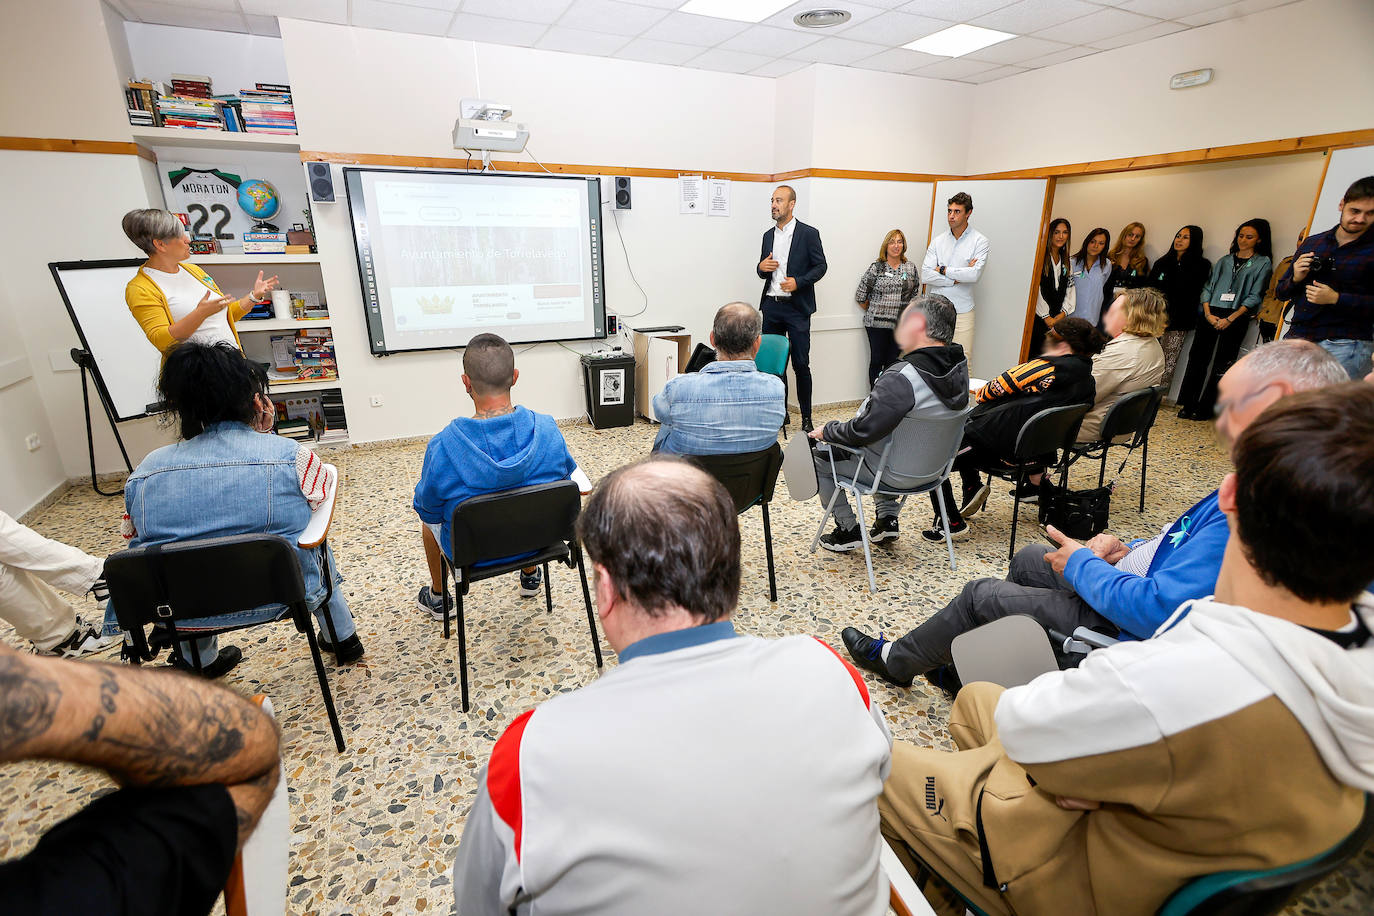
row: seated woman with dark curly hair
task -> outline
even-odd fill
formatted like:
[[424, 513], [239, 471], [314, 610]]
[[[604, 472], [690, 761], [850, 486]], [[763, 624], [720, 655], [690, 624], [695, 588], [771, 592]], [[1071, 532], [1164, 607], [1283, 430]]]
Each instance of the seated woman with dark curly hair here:
[[[1107, 338], [1090, 323], [1074, 316], [1061, 319], [1046, 334], [1042, 355], [1002, 373], [976, 392], [977, 405], [970, 414], [964, 433], [963, 448], [954, 465], [962, 478], [962, 501], [954, 503], [949, 480], [941, 485], [946, 507], [958, 507], [950, 526], [951, 535], [968, 531], [967, 519], [982, 508], [990, 490], [991, 479], [985, 482], [980, 472], [1010, 461], [1020, 429], [1031, 416], [1048, 408], [1072, 405], [1093, 405], [1095, 394], [1092, 358], [1106, 346]], [[1041, 474], [1030, 475], [1021, 498], [1038, 497]], [[934, 524], [922, 534], [927, 540], [943, 541], [937, 508]], [[936, 493], [930, 495], [935, 506]]]
[[[313, 452], [289, 439], [272, 434], [275, 414], [264, 370], [228, 343], [209, 345], [187, 342], [170, 349], [160, 373], [159, 391], [180, 426], [181, 441], [151, 452], [125, 482], [124, 536], [132, 547], [249, 533], [279, 534], [294, 543], [306, 528], [313, 510], [328, 497], [322, 462]], [[340, 665], [355, 662], [364, 654], [332, 555], [327, 556], [334, 586], [326, 606], [320, 549], [298, 549], [307, 599], [321, 626], [320, 648], [334, 652]], [[282, 604], [179, 623], [178, 631], [245, 625], [278, 619], [288, 611]], [[203, 676], [218, 677], [234, 667], [243, 655], [236, 646], [219, 647], [215, 636], [195, 638]], [[194, 669], [190, 641], [180, 641], [171, 654], [173, 666]], [[106, 634], [119, 632], [112, 601], [106, 612]], [[324, 615], [328, 614], [339, 643], [331, 643]]]

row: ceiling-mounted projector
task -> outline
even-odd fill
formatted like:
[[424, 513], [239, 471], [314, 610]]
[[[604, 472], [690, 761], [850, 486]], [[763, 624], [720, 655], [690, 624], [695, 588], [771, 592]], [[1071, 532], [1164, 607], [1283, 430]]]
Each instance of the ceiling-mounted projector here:
[[464, 98], [460, 103], [460, 117], [455, 123], [452, 136], [454, 149], [519, 152], [524, 150], [529, 134], [526, 124], [508, 121], [513, 111], [510, 106], [488, 100]]

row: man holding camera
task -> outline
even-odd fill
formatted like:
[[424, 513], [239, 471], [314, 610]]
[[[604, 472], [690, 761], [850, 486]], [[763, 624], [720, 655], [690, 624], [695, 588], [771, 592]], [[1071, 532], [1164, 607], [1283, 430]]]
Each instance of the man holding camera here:
[[1374, 348], [1374, 232], [1368, 231], [1374, 220], [1374, 175], [1354, 181], [1341, 200], [1339, 223], [1330, 230], [1311, 236], [1300, 246], [1290, 267], [1278, 284], [1275, 297], [1292, 303], [1294, 308], [1288, 336], [1316, 342], [1339, 360], [1352, 379], [1360, 379], [1370, 372]]

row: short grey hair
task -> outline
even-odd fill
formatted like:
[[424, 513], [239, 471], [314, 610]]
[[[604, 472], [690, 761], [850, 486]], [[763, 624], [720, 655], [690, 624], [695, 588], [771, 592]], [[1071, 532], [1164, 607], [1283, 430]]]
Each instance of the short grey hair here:
[[932, 339], [947, 344], [953, 341], [957, 316], [957, 312], [951, 301], [945, 296], [938, 294], [925, 294], [913, 298], [905, 308], [901, 317], [905, 318], [906, 314], [914, 310], [924, 315], [926, 320], [926, 335]]
[[150, 208], [132, 210], [125, 214], [122, 220], [122, 229], [131, 242], [148, 255], [157, 253], [153, 242], [179, 238], [185, 230], [180, 220], [167, 210]]
[[718, 351], [729, 356], [741, 356], [748, 353], [761, 335], [762, 313], [747, 303], [737, 301], [729, 303], [718, 310], [714, 318], [712, 334]]
[[1287, 380], [1296, 392], [1316, 390], [1350, 381], [1347, 371], [1335, 357], [1313, 342], [1299, 339], [1284, 339], [1263, 344], [1250, 351], [1241, 359], [1247, 371], [1257, 380], [1267, 380], [1276, 376]]

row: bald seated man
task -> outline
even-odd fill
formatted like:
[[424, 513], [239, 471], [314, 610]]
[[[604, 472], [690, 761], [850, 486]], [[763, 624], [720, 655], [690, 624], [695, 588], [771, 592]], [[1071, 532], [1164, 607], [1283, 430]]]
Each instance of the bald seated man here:
[[761, 450], [775, 442], [785, 417], [785, 392], [781, 378], [758, 371], [753, 360], [760, 348], [762, 316], [759, 311], [742, 302], [731, 302], [717, 311], [710, 337], [717, 359], [697, 372], [676, 375], [653, 400], [655, 414], [661, 425], [654, 446], [654, 451], [693, 456], [746, 453]]
[[891, 739], [882, 715], [857, 672], [824, 643], [802, 635], [772, 641], [737, 633], [732, 623], [740, 586], [739, 534], [733, 502], [721, 484], [683, 459], [659, 457], [618, 469], [599, 482], [576, 525], [592, 567], [598, 615], [606, 638], [619, 654], [619, 664], [584, 688], [562, 695], [514, 718], [495, 746], [465, 824], [453, 874], [457, 910], [464, 916], [594, 913], [604, 916], [693, 916], [705, 913], [786, 913], [792, 916], [881, 916], [887, 912], [889, 886], [879, 867], [878, 797], [887, 776]]

